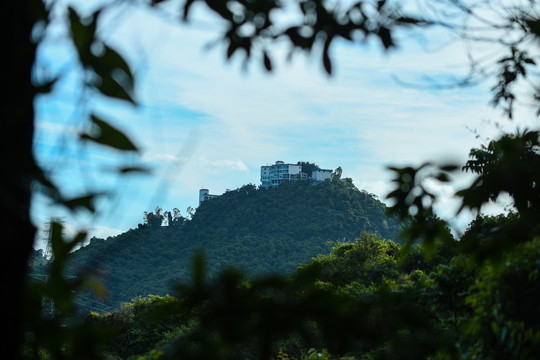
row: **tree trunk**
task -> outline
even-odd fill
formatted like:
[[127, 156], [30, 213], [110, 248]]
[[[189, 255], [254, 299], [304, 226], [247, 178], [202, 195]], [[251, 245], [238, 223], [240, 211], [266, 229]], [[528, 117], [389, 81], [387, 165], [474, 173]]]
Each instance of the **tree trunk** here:
[[0, 136], [2, 166], [1, 185], [2, 189], [1, 214], [1, 254], [3, 258], [0, 263], [3, 309], [2, 324], [5, 331], [3, 337], [2, 357], [6, 359], [18, 359], [22, 336], [21, 329], [23, 291], [28, 259], [33, 247], [35, 229], [30, 220], [31, 185], [36, 173], [36, 168], [32, 150], [34, 127], [34, 113], [33, 104], [35, 92], [32, 82], [32, 68], [35, 58], [36, 46], [31, 40], [32, 28], [42, 6], [40, 0], [10, 1], [2, 1], [2, 26], [4, 69], [2, 104], [0, 110], [3, 114]]

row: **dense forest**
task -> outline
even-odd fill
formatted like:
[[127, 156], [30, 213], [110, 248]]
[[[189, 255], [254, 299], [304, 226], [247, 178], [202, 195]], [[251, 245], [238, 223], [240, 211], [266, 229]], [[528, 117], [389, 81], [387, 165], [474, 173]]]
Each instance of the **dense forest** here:
[[[119, 310], [103, 313], [93, 312], [69, 327], [80, 336], [90, 336], [91, 341], [74, 344], [76, 348], [64, 349], [66, 338], [60, 338], [58, 353], [93, 351], [90, 358], [125, 360], [144, 359], [295, 359], [470, 359], [537, 359], [540, 352], [540, 331], [537, 320], [540, 316], [537, 303], [539, 297], [538, 272], [540, 245], [537, 239], [516, 243], [505, 253], [488, 251], [508, 232], [523, 229], [523, 219], [515, 214], [507, 216], [478, 216], [457, 242], [444, 226], [445, 235], [435, 241], [433, 252], [417, 244], [404, 247], [377, 234], [364, 232], [354, 241], [334, 243], [329, 253], [317, 255], [288, 274], [251, 274], [237, 267], [227, 267], [214, 274], [210, 273], [211, 264], [200, 254], [191, 259], [190, 282], [174, 284], [170, 295], [139, 296], [122, 305]], [[67, 312], [61, 299], [55, 299], [56, 308], [50, 308], [42, 300], [40, 311], [50, 309], [52, 318]], [[39, 269], [47, 265], [37, 251], [32, 266]], [[40, 346], [29, 338], [27, 346]], [[94, 286], [94, 292], [99, 293], [100, 286]], [[99, 341], [100, 347], [94, 347], [93, 341]]]
[[99, 301], [90, 295], [78, 299], [88, 310], [105, 311], [117, 310], [122, 302], [127, 302], [140, 295], [165, 295], [171, 293], [171, 283], [187, 281], [190, 277], [191, 262], [195, 253], [202, 251], [207, 261], [209, 274], [215, 274], [226, 266], [236, 266], [252, 274], [273, 272], [283, 274], [291, 273], [301, 264], [320, 254], [328, 254], [332, 243], [352, 241], [366, 231], [380, 234], [384, 238], [396, 240], [404, 223], [395, 216], [388, 216], [386, 206], [369, 193], [357, 189], [349, 178], [312, 185], [308, 182], [287, 183], [267, 190], [250, 184], [203, 202], [190, 219], [158, 209], [145, 213], [143, 222], [136, 228], [106, 240], [93, 238], [88, 245], [74, 252], [70, 261], [75, 268], [92, 269], [106, 275], [102, 280], [111, 294], [107, 302]]
[[[231, 358], [257, 358], [263, 350], [280, 359], [321, 358], [328, 359], [344, 353], [357, 359], [393, 358], [389, 346], [394, 332], [412, 317], [416, 317], [418, 330], [431, 332], [440, 336], [445, 325], [453, 321], [461, 323], [466, 315], [464, 300], [459, 294], [441, 296], [449, 284], [437, 277], [437, 266], [447, 266], [456, 251], [456, 245], [441, 248], [432, 264], [425, 261], [418, 245], [406, 257], [401, 257], [400, 245], [370, 233], [364, 233], [354, 241], [335, 245], [329, 254], [318, 256], [300, 266], [287, 278], [267, 276], [252, 277], [241, 271], [227, 270], [218, 278], [201, 284], [205, 289], [197, 289], [193, 286], [178, 287], [176, 294], [189, 294], [185, 297], [161, 296], [139, 297], [123, 305], [121, 310], [113, 313], [91, 315], [89, 320], [102, 327], [110, 326], [118, 329], [118, 339], [104, 350], [113, 359], [141, 359], [166, 358], [172, 342], [182, 341], [184, 346], [179, 358], [220, 358], [223, 352], [231, 352]], [[423, 339], [414, 339], [415, 334], [404, 334], [400, 342], [416, 358], [433, 352], [434, 348]], [[451, 286], [467, 286], [473, 283], [473, 273], [469, 272], [466, 277], [451, 280]], [[405, 301], [413, 298], [422, 304], [415, 308]], [[456, 306], [460, 310], [454, 313], [447, 311], [446, 306]], [[271, 342], [267, 349], [261, 349], [260, 342]], [[230, 282], [228, 291], [219, 284], [224, 281]], [[414, 348], [419, 342], [430, 347]], [[366, 306], [374, 301], [378, 301], [375, 308]], [[432, 300], [421, 292], [438, 297]], [[204, 296], [204, 300], [196, 300], [192, 297]], [[226, 314], [221, 310], [230, 306]]]
[[539, 352], [538, 308], [536, 302], [540, 293], [536, 270], [540, 252], [538, 240], [518, 245], [510, 254], [497, 254], [507, 262], [501, 266], [478, 267], [478, 256], [467, 248], [479, 241], [491, 241], [484, 236], [493, 229], [510, 229], [520, 220], [514, 216], [477, 216], [459, 241], [437, 242], [434, 250], [427, 261], [422, 247], [413, 244], [405, 253], [401, 245], [366, 231], [353, 241], [334, 244], [329, 254], [321, 254], [300, 265], [290, 275], [253, 275], [236, 268], [225, 269], [216, 277], [208, 273], [208, 263], [201, 257], [195, 256], [190, 283], [175, 285], [172, 295], [136, 297], [113, 313], [92, 313], [85, 321], [101, 329], [108, 329], [117, 335], [102, 350], [108, 359], [166, 359], [170, 358], [227, 359], [273, 358], [282, 359], [396, 359], [427, 358], [536, 359]]

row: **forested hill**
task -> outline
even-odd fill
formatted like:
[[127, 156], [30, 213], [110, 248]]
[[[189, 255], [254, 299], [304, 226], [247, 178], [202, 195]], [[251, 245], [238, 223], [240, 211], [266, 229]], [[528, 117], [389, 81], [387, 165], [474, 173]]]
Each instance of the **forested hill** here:
[[298, 239], [323, 238], [328, 241], [354, 240], [362, 231], [379, 232], [384, 238], [395, 239], [400, 229], [400, 223], [395, 219], [389, 218], [386, 213], [386, 207], [372, 195], [358, 189], [347, 179], [343, 181], [330, 181], [314, 186], [307, 182], [287, 183], [267, 190], [257, 188], [253, 185], [247, 185], [218, 197], [202, 203], [198, 209], [190, 224], [199, 230], [198, 234], [203, 238], [228, 238], [247, 235], [268, 236], [280, 235]]
[[209, 273], [213, 274], [225, 266], [234, 265], [251, 273], [270, 272], [290, 273], [316, 255], [328, 253], [331, 248], [330, 242], [341, 241], [352, 241], [365, 231], [379, 233], [383, 238], [396, 240], [402, 225], [398, 220], [386, 214], [386, 207], [371, 194], [358, 190], [349, 180], [327, 182], [317, 185], [311, 185], [307, 182], [289, 183], [266, 190], [249, 184], [202, 203], [191, 219], [175, 226], [157, 226], [142, 225], [118, 236], [107, 240], [93, 238], [89, 245], [75, 252], [73, 258], [79, 265], [98, 268], [106, 272], [105, 282], [110, 292], [110, 307], [101, 310], [111, 310], [139, 295], [155, 294], [160, 295], [171, 293], [171, 281], [185, 281], [189, 278], [192, 256], [198, 250], [203, 249]]

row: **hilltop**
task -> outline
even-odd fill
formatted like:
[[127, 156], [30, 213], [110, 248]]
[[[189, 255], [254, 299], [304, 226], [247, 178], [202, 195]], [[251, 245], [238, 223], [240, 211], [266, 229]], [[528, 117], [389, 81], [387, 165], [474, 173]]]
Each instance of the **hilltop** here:
[[192, 256], [198, 251], [204, 251], [209, 274], [215, 274], [225, 266], [235, 266], [254, 274], [271, 272], [282, 273], [291, 273], [301, 264], [308, 262], [312, 257], [330, 252], [332, 242], [353, 241], [365, 231], [378, 233], [384, 238], [398, 241], [397, 235], [403, 226], [396, 218], [386, 215], [386, 206], [373, 195], [357, 189], [349, 179], [329, 181], [313, 186], [308, 182], [286, 183], [268, 190], [251, 185], [247, 185], [212, 199], [202, 202], [192, 218], [175, 226], [152, 226], [141, 223], [138, 228], [108, 239], [93, 238], [88, 245], [73, 253], [73, 261], [80, 266], [101, 269], [106, 275], [104, 280], [111, 293], [109, 307], [103, 307], [93, 304], [96, 310], [111, 310], [139, 295], [155, 294], [160, 295], [171, 294], [173, 282], [183, 282], [189, 279]]

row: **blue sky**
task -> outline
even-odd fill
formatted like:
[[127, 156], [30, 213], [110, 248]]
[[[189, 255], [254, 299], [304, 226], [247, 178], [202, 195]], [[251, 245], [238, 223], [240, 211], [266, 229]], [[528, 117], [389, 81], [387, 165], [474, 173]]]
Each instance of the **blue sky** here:
[[[388, 165], [418, 164], [428, 160], [465, 162], [470, 148], [481, 144], [473, 129], [488, 139], [499, 132], [494, 124], [502, 120], [500, 111], [490, 108], [489, 82], [475, 87], [438, 90], [425, 86], [430, 76], [440, 81], [468, 73], [466, 46], [442, 31], [407, 33], [400, 38], [401, 48], [385, 54], [376, 41], [360, 45], [335, 44], [332, 50], [335, 72], [332, 77], [325, 76], [318, 57], [299, 55], [290, 63], [285, 61], [286, 49], [279, 45], [272, 51], [277, 63], [275, 74], [266, 74], [259, 59], [254, 59], [246, 72], [238, 59], [226, 63], [222, 46], [205, 51], [205, 45], [218, 37], [219, 25], [203, 11], [191, 25], [182, 25], [133, 7], [107, 17], [98, 31], [127, 58], [137, 76], [137, 107], [101, 99], [80, 89], [81, 74], [61, 23], [54, 25], [39, 52], [37, 72], [63, 75], [53, 92], [37, 100], [35, 152], [39, 162], [67, 194], [106, 190], [111, 194], [100, 199], [96, 215], [72, 215], [50, 204], [37, 193], [31, 215], [39, 226], [51, 216], [65, 216], [71, 228], [86, 228], [92, 236], [108, 237], [135, 227], [142, 221], [143, 211], [151, 211], [158, 205], [168, 211], [177, 206], [185, 216], [187, 206], [198, 206], [198, 189], [207, 188], [216, 195], [249, 183], [260, 184], [260, 166], [282, 160], [286, 162], [310, 161], [330, 170], [342, 166], [344, 176], [351, 177], [357, 186], [377, 195], [383, 200], [390, 187]], [[82, 146], [76, 136], [88, 126], [83, 116], [93, 110], [127, 133], [141, 149], [140, 155], [125, 155], [89, 144]], [[455, 219], [455, 201], [451, 200], [452, 186], [433, 184], [433, 188], [443, 197], [439, 205], [440, 214], [462, 229], [470, 217], [467, 213]], [[126, 164], [147, 166], [153, 169], [152, 175], [118, 176], [113, 169]], [[520, 120], [504, 126], [512, 128], [532, 123], [533, 116], [525, 109], [517, 113]], [[460, 187], [469, 180], [465, 175], [453, 186]], [[482, 54], [486, 49], [473, 49]]]

